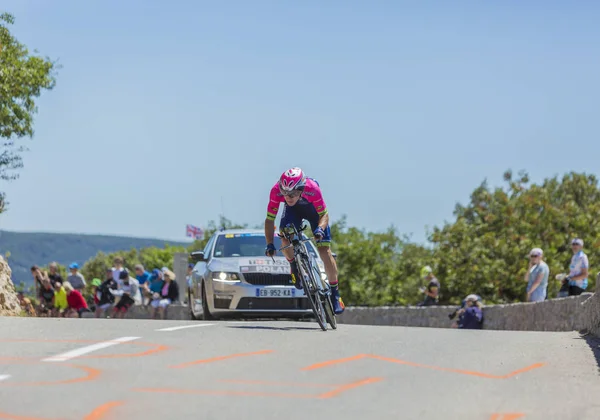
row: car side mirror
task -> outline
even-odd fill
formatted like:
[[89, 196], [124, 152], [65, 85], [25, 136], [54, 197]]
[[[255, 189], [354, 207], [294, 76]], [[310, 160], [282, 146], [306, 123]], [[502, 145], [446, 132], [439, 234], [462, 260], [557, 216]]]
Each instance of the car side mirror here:
[[195, 252], [191, 252], [190, 255], [191, 260], [195, 263], [205, 260], [204, 253], [203, 251], [193, 251]]

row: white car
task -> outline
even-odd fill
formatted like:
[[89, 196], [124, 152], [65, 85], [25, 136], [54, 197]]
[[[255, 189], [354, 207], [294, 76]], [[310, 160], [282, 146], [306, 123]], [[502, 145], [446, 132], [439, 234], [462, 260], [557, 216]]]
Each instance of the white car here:
[[[278, 251], [273, 258], [265, 256], [266, 239], [263, 231], [250, 229], [221, 230], [213, 234], [202, 251], [191, 252], [194, 265], [188, 300], [188, 305], [193, 319], [214, 319], [224, 315], [237, 316], [257, 315], [264, 317], [292, 317], [313, 315], [303, 290], [296, 289], [291, 280], [289, 263], [279, 249], [282, 245], [280, 239], [276, 234], [273, 243]], [[315, 257], [323, 277], [326, 281], [324, 266], [312, 241], [306, 243], [308, 249]]]

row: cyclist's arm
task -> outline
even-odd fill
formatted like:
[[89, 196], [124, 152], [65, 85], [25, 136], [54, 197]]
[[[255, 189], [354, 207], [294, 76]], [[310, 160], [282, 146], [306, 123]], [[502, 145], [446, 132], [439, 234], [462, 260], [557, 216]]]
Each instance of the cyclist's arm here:
[[279, 190], [277, 184], [273, 186], [270, 192], [269, 202], [267, 206], [267, 213], [265, 221], [265, 236], [267, 244], [272, 243], [274, 238], [275, 230], [275, 221], [280, 204], [282, 200], [281, 196], [277, 195]]
[[329, 224], [329, 215], [327, 211], [324, 211], [326, 212], [321, 215], [320, 214], [318, 226], [325, 230]]
[[268, 216], [265, 220], [265, 228], [264, 226], [265, 232], [265, 236], [267, 245], [273, 242], [273, 240], [275, 233], [275, 226], [274, 219], [270, 219]]

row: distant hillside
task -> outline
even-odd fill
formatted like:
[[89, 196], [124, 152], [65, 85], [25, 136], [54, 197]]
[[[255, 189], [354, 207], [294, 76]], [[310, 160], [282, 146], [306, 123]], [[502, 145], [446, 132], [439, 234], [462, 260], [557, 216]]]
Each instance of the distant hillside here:
[[77, 262], [81, 266], [100, 251], [107, 253], [134, 248], [138, 249], [152, 246], [163, 247], [167, 244], [188, 246], [190, 243], [168, 241], [164, 240], [100, 235], [14, 232], [0, 230], [0, 254], [3, 256], [10, 252], [8, 261], [12, 271], [12, 280], [17, 285], [22, 281], [28, 284], [34, 283], [29, 269], [34, 264], [44, 266], [53, 261], [66, 266], [72, 262]]

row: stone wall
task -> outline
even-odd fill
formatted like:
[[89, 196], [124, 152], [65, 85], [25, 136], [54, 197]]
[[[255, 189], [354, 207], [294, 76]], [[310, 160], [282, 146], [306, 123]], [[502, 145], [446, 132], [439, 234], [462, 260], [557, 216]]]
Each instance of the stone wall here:
[[[522, 303], [502, 305], [492, 305], [484, 308], [484, 329], [495, 330], [562, 331], [575, 331], [587, 330], [600, 338], [600, 294], [586, 293], [579, 296], [547, 300], [539, 303]], [[344, 324], [451, 328], [452, 322], [447, 316], [457, 308], [453, 306], [440, 306], [438, 307], [347, 307], [345, 312], [338, 316], [338, 323]], [[173, 305], [168, 308], [167, 319], [176, 320], [191, 320], [187, 306], [179, 305]], [[136, 306], [131, 308], [125, 317], [129, 319], [150, 319], [150, 312], [148, 308]], [[84, 318], [92, 318], [94, 314], [84, 314]]]
[[17, 316], [21, 314], [21, 309], [15, 288], [11, 278], [11, 270], [9, 266], [2, 256], [0, 256], [0, 316]]
[[[554, 299], [533, 303], [521, 303], [502, 305], [492, 305], [484, 308], [484, 329], [497, 330], [561, 331], [569, 331], [586, 329], [600, 334], [600, 295], [591, 293], [585, 293], [579, 296]], [[338, 317], [338, 322], [346, 324], [377, 325], [387, 325], [421, 327], [450, 328], [453, 322], [447, 316], [457, 308], [453, 306], [439, 306], [437, 307], [350, 307]]]

